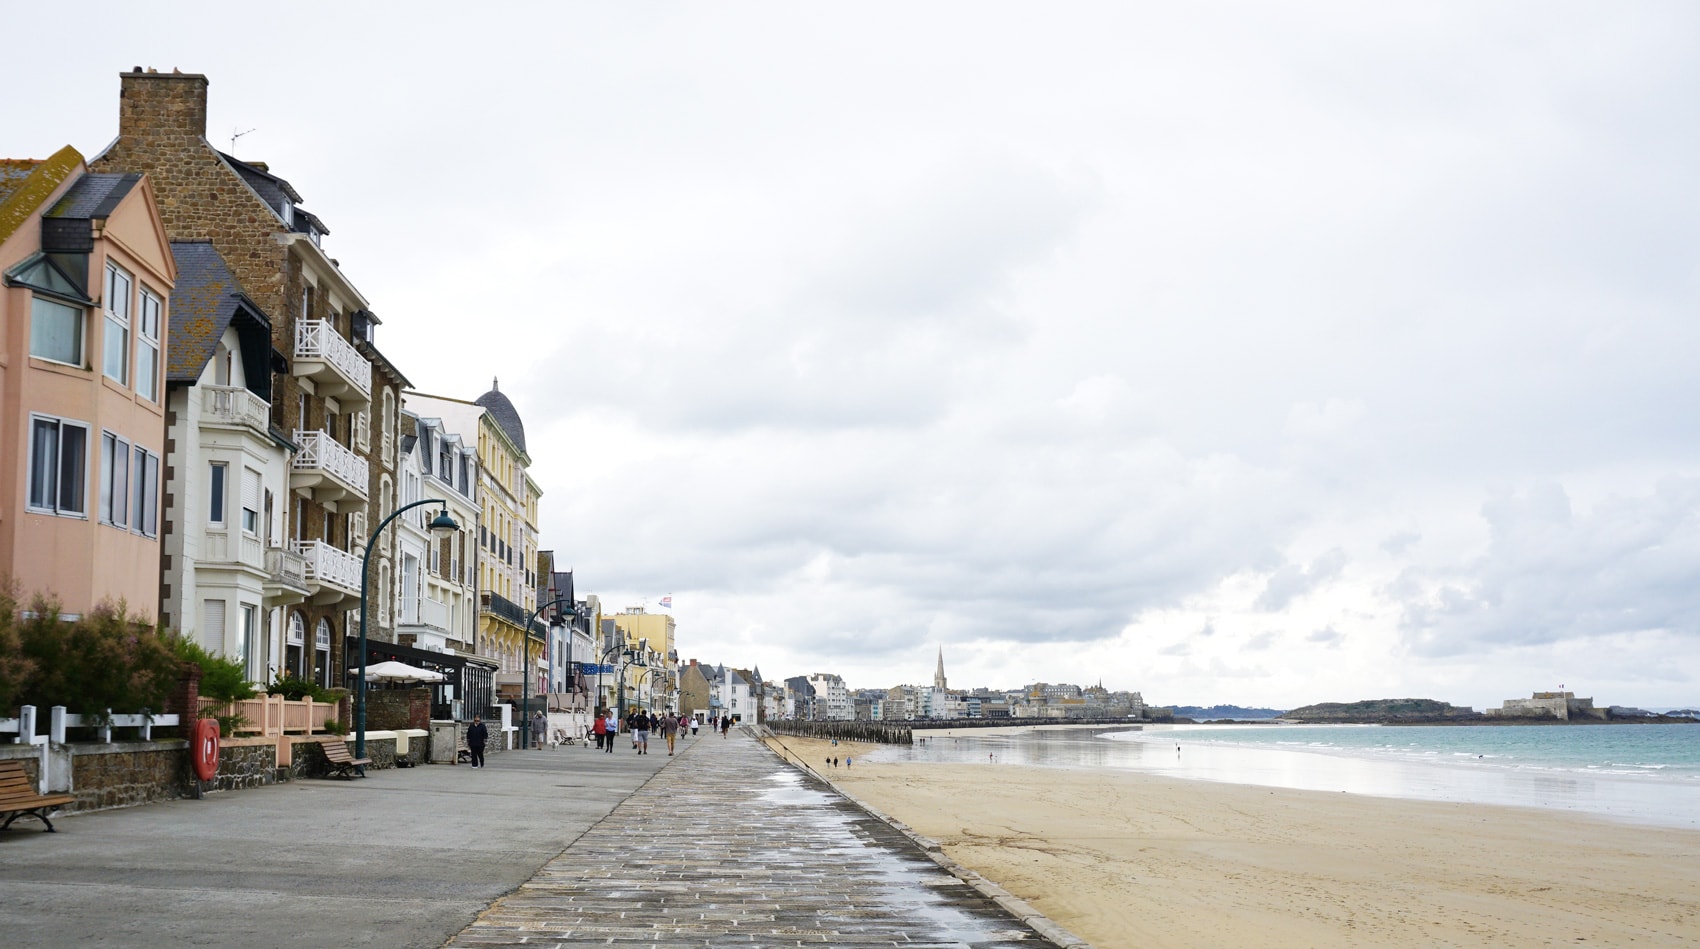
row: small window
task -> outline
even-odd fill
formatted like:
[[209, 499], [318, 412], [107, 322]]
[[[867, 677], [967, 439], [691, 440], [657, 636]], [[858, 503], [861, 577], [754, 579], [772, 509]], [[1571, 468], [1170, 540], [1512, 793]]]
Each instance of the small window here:
[[159, 456], [139, 446], [134, 448], [133, 481], [135, 490], [132, 508], [133, 514], [131, 528], [133, 532], [150, 537], [156, 536], [157, 528]]
[[100, 494], [100, 517], [102, 522], [122, 529], [128, 526], [128, 502], [130, 491], [130, 455], [131, 447], [128, 441], [110, 432], [102, 432], [102, 464]]
[[228, 464], [221, 462], [210, 464], [209, 473], [209, 521], [211, 525], [222, 527], [226, 519], [226, 503]]
[[32, 416], [29, 480], [27, 495], [28, 508], [41, 512], [73, 516], [86, 516], [85, 489], [88, 428], [80, 422], [44, 416]]
[[83, 331], [85, 312], [82, 308], [72, 306], [36, 295], [32, 301], [30, 355], [81, 368], [84, 364], [83, 347]]
[[105, 311], [105, 330], [102, 361], [104, 375], [122, 384], [129, 382], [129, 344], [132, 280], [129, 274], [114, 264], [108, 263], [107, 268]]
[[256, 470], [244, 468], [242, 490], [242, 528], [245, 533], [257, 536], [259, 532], [260, 516], [261, 476]]
[[159, 402], [158, 389], [161, 303], [160, 299], [144, 288], [140, 293], [139, 322], [137, 329], [137, 348], [136, 387], [138, 394], [150, 401]]

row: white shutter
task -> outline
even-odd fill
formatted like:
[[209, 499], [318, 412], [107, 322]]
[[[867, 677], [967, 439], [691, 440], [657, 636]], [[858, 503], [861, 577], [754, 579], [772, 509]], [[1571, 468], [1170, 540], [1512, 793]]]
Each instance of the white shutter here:
[[225, 600], [205, 600], [202, 607], [201, 624], [201, 641], [204, 648], [216, 655], [223, 655], [225, 643]]
[[259, 513], [261, 509], [260, 500], [262, 491], [260, 473], [252, 469], [243, 468], [242, 503], [244, 514], [242, 526], [244, 530], [255, 534], [259, 534]]

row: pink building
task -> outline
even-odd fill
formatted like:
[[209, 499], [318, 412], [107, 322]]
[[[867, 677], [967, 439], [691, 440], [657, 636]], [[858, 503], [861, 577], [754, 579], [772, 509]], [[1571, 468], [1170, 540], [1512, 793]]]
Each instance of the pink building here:
[[0, 160], [0, 531], [0, 578], [11, 578], [25, 596], [38, 591], [57, 596], [66, 614], [80, 614], [103, 602], [124, 603], [132, 615], [151, 620], [159, 615], [162, 457], [165, 452], [164, 368], [169, 300], [176, 276], [171, 250], [148, 180], [136, 174], [89, 174], [84, 158], [68, 145], [46, 160]]

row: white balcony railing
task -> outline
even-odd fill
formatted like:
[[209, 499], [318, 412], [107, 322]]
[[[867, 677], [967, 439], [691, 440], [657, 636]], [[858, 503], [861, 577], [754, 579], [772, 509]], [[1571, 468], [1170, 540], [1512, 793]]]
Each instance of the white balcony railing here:
[[450, 611], [447, 604], [427, 597], [404, 597], [401, 604], [401, 625], [425, 626], [446, 632], [449, 628]]
[[304, 579], [310, 584], [335, 586], [355, 594], [360, 588], [361, 561], [359, 557], [317, 540], [307, 541], [292, 541], [291, 548], [304, 557]]
[[262, 433], [267, 431], [269, 424], [270, 404], [245, 388], [230, 386], [202, 385], [203, 397], [203, 421], [217, 424], [246, 425]]
[[320, 378], [319, 368], [322, 363], [341, 377], [343, 386], [323, 394], [348, 397], [351, 393], [357, 395], [359, 401], [370, 402], [372, 368], [370, 362], [360, 355], [353, 345], [341, 336], [329, 322], [321, 320], [301, 320], [296, 325], [295, 357], [298, 373]]
[[354, 493], [365, 498], [369, 483], [369, 465], [367, 461], [323, 432], [295, 430], [294, 435], [300, 450], [292, 461], [292, 471], [302, 473], [323, 472], [335, 478]]

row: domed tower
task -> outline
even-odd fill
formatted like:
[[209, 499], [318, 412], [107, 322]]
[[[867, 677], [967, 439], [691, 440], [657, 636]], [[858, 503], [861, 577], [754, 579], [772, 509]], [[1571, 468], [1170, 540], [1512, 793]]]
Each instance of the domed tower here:
[[499, 380], [493, 378], [491, 390], [478, 397], [474, 403], [485, 408], [495, 422], [521, 452], [528, 452], [522, 420], [513, 404], [499, 389]]

